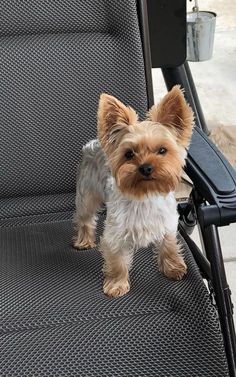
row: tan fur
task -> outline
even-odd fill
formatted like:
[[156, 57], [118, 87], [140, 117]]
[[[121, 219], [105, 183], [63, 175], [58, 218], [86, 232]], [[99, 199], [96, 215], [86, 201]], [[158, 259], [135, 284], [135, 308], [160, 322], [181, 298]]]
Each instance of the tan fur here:
[[[104, 260], [104, 272], [105, 278], [103, 287], [104, 293], [112, 297], [120, 297], [130, 291], [129, 274], [133, 252], [135, 248], [146, 246], [163, 240], [158, 260], [160, 271], [170, 279], [178, 280], [182, 278], [186, 272], [186, 266], [181, 255], [175, 235], [177, 229], [178, 217], [175, 204], [172, 200], [173, 193], [180, 181], [186, 157], [186, 149], [189, 145], [193, 126], [193, 112], [186, 102], [183, 93], [177, 85], [168, 93], [160, 104], [152, 107], [146, 120], [140, 122], [135, 111], [110, 95], [102, 94], [100, 98], [98, 114], [98, 136], [102, 151], [105, 155], [104, 164], [108, 169], [112, 179], [112, 188], [107, 200], [107, 210], [108, 216], [101, 242], [101, 249]], [[79, 232], [74, 246], [81, 248], [93, 247], [95, 239], [95, 229], [94, 215], [102, 199], [87, 195], [85, 199], [86, 204], [83, 208], [83, 201], [79, 202], [85, 212], [79, 215]], [[94, 140], [87, 152], [99, 156], [99, 151], [93, 151]], [[152, 170], [150, 174], [143, 170], [143, 165], [150, 166]], [[159, 233], [156, 235], [157, 228]]]
[[[143, 137], [138, 137], [134, 134], [131, 142], [129, 134], [129, 141], [126, 142], [126, 137], [123, 138], [124, 141], [121, 147], [114, 152], [111, 166], [119, 188], [125, 195], [142, 200], [146, 195], [154, 193], [158, 194], [159, 193], [165, 194], [171, 191], [174, 191], [180, 181], [183, 165], [184, 167], [184, 159], [181, 154], [178, 146], [172, 135], [166, 135], [160, 124], [157, 136], [154, 132], [149, 135], [143, 135]], [[145, 181], [137, 168], [144, 164], [151, 164], [154, 168], [151, 181]], [[124, 154], [127, 149], [131, 149], [136, 153], [132, 161], [125, 161]], [[168, 151], [167, 156], [158, 155], [157, 152], [161, 147], [165, 147]], [[146, 122], [142, 122], [139, 126], [138, 124], [135, 129], [146, 127]]]
[[103, 241], [101, 244], [101, 248], [105, 262], [104, 265], [103, 270], [105, 277], [103, 287], [104, 293], [112, 297], [120, 297], [129, 292], [130, 288], [129, 277], [129, 273], [127, 265], [124, 261], [123, 256], [119, 253], [112, 253], [108, 245]]
[[170, 279], [177, 280], [181, 280], [187, 272], [187, 267], [185, 263], [181, 254], [181, 249], [176, 239], [175, 235], [166, 235], [164, 239], [158, 254], [158, 263], [159, 269], [164, 275]]
[[88, 193], [85, 198], [85, 206], [84, 213], [80, 213], [80, 224], [78, 224], [77, 235], [74, 239], [73, 242], [74, 247], [78, 249], [84, 249], [93, 248], [96, 246], [95, 239], [95, 231], [96, 225], [93, 220], [96, 213], [101, 204], [102, 200], [98, 194], [94, 193]]
[[79, 229], [78, 233], [76, 237], [73, 241], [73, 246], [77, 249], [87, 249], [96, 247], [95, 238], [95, 234], [94, 236], [95, 231], [93, 226], [87, 225], [81, 225]]
[[[155, 105], [150, 109], [147, 120], [139, 122], [136, 112], [111, 96], [103, 94], [100, 99], [98, 115], [98, 134], [101, 145], [108, 158], [108, 163], [115, 178], [117, 186], [124, 196], [142, 200], [149, 195], [166, 194], [175, 190], [181, 180], [186, 154], [185, 150], [189, 145], [192, 132], [194, 116], [192, 110], [186, 102], [182, 91], [179, 86], [175, 86], [164, 98], [159, 105]], [[102, 248], [105, 262], [104, 269], [105, 278], [104, 287], [104, 292], [109, 295], [115, 297], [121, 296], [129, 291], [128, 269], [120, 253], [114, 253], [104, 244]], [[166, 235], [159, 258], [159, 268], [167, 277], [177, 280], [181, 279], [186, 272], [186, 266], [180, 253], [179, 247], [174, 236]], [[139, 167], [144, 164], [149, 164], [153, 166], [154, 170], [151, 176], [148, 180], [140, 174]], [[125, 153], [130, 150], [134, 154], [131, 160], [126, 158]], [[165, 155], [158, 154], [161, 147], [167, 150]]]
[[[103, 149], [107, 155], [109, 164], [118, 186], [121, 192], [128, 197], [141, 200], [146, 196], [152, 194], [165, 194], [175, 190], [180, 182], [186, 157], [185, 148], [189, 145], [193, 126], [193, 112], [186, 102], [182, 90], [176, 85], [164, 98], [159, 105], [154, 105], [149, 112], [147, 120], [139, 122], [136, 112], [129, 107], [127, 107], [115, 98], [106, 94], [101, 95], [98, 113], [98, 135]], [[141, 164], [150, 164], [155, 167], [151, 180], [144, 180], [138, 169]], [[135, 155], [133, 159], [127, 161], [125, 154], [127, 150], [132, 150]], [[167, 152], [165, 156], [158, 155], [158, 150], [162, 147], [166, 148]]]
[[190, 106], [186, 103], [183, 92], [179, 86], [174, 86], [170, 92], [163, 98], [159, 105], [154, 105], [150, 110], [148, 115], [150, 120], [154, 122], [158, 122], [164, 125], [170, 129], [177, 137], [179, 143], [181, 143], [184, 147], [188, 147], [190, 141], [194, 119], [194, 115], [192, 110]]
[[127, 130], [127, 126], [136, 123], [138, 119], [138, 115], [131, 107], [127, 107], [116, 98], [107, 94], [101, 94], [100, 99], [98, 113], [98, 136], [102, 146], [105, 152], [109, 154], [116, 149], [118, 143], [122, 136], [126, 134]]

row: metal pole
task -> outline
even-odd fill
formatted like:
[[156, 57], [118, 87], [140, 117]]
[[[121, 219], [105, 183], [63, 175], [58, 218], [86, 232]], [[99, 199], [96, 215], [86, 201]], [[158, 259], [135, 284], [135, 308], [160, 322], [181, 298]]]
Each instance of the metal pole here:
[[236, 340], [233, 316], [233, 307], [231, 299], [231, 293], [226, 278], [226, 277], [219, 236], [217, 227], [213, 224], [202, 229], [202, 236], [204, 241], [207, 258], [210, 261], [212, 274], [212, 282], [214, 290], [216, 303], [218, 308], [219, 317], [222, 331], [224, 338], [226, 351], [226, 355], [228, 362], [230, 377], [236, 377]]
[[175, 85], [180, 85], [185, 91], [185, 95], [186, 99], [192, 108], [194, 112], [195, 116], [195, 124], [201, 129], [208, 134], [208, 130], [198, 97], [191, 73], [190, 69], [186, 61], [184, 64], [178, 67], [172, 68], [162, 68], [162, 72], [168, 91]]
[[188, 78], [189, 85], [191, 89], [192, 95], [194, 99], [195, 104], [198, 112], [198, 116], [200, 120], [202, 126], [202, 130], [208, 135], [209, 135], [209, 132], [202, 109], [197, 92], [193, 79], [192, 74], [188, 63], [187, 60], [184, 64], [185, 71]]

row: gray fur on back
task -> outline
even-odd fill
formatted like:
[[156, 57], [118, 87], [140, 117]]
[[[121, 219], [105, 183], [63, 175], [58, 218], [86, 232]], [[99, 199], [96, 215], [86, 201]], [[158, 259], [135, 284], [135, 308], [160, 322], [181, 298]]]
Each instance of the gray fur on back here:
[[[83, 201], [80, 199], [85, 197], [87, 193], [100, 193], [103, 202], [107, 201], [106, 200], [106, 187], [107, 181], [110, 176], [110, 171], [108, 166], [106, 162], [106, 158], [104, 153], [101, 148], [99, 141], [96, 139], [89, 141], [83, 148], [82, 151], [82, 160], [79, 164], [77, 170], [76, 198], [76, 208], [81, 208], [83, 205]], [[77, 220], [78, 212], [75, 215], [75, 223]]]

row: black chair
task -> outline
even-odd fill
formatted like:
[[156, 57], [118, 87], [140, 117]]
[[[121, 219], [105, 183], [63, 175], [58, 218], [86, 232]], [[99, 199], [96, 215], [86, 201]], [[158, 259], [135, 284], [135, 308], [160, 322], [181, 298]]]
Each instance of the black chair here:
[[[226, 282], [217, 228], [236, 220], [236, 173], [203, 132], [203, 120], [194, 86], [187, 64], [181, 61], [161, 65], [168, 88], [178, 83], [185, 87], [187, 98], [195, 110], [197, 122], [187, 164], [187, 172], [195, 184], [189, 202], [180, 206], [180, 234], [188, 267], [187, 277], [179, 282], [171, 282], [156, 270], [151, 250], [140, 250], [137, 254], [131, 275], [132, 289], [128, 295], [119, 299], [110, 299], [102, 293], [101, 255], [97, 250], [76, 251], [70, 245], [73, 232], [72, 219], [75, 195], [75, 173], [82, 145], [96, 136], [96, 112], [100, 92], [107, 92], [116, 96], [139, 111], [142, 118], [152, 103], [151, 62], [146, 1], [140, 0], [80, 0], [28, 0], [1, 0], [0, 7], [1, 83], [0, 98], [1, 107], [0, 118], [0, 199], [1, 315], [0, 376], [102, 376], [217, 377], [235, 376], [235, 338], [229, 289]], [[185, 4], [176, 0], [175, 6], [181, 5], [181, 13], [170, 7], [171, 1], [161, 2], [158, 12], [163, 16], [162, 23], [166, 27], [168, 12], [179, 18], [176, 26], [185, 32], [184, 20]], [[188, 235], [197, 220], [200, 225], [205, 243], [206, 259]], [[154, 12], [149, 8], [151, 47], [156, 33], [156, 44], [166, 34], [160, 29], [152, 31]], [[100, 216], [98, 237], [102, 230], [104, 215]], [[210, 289], [205, 288], [204, 279], [208, 281]], [[149, 0], [148, 5], [155, 7], [154, 1]]]

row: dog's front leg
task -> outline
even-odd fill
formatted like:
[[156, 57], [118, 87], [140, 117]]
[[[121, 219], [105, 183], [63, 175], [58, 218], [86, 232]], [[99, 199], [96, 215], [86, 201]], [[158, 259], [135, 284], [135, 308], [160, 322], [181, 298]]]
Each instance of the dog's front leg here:
[[104, 275], [104, 279], [103, 290], [106, 295], [113, 297], [120, 297], [124, 295], [129, 292], [130, 288], [129, 275], [129, 270], [131, 263], [132, 256], [128, 249], [123, 246], [121, 250], [114, 248], [103, 238], [101, 241], [101, 250], [103, 255], [104, 261], [103, 269]]
[[187, 267], [185, 263], [181, 252], [181, 248], [178, 242], [175, 234], [166, 234], [164, 238], [159, 247], [158, 253], [157, 255], [158, 259], [158, 263], [159, 269], [167, 278], [175, 280], [181, 280], [187, 272]]

